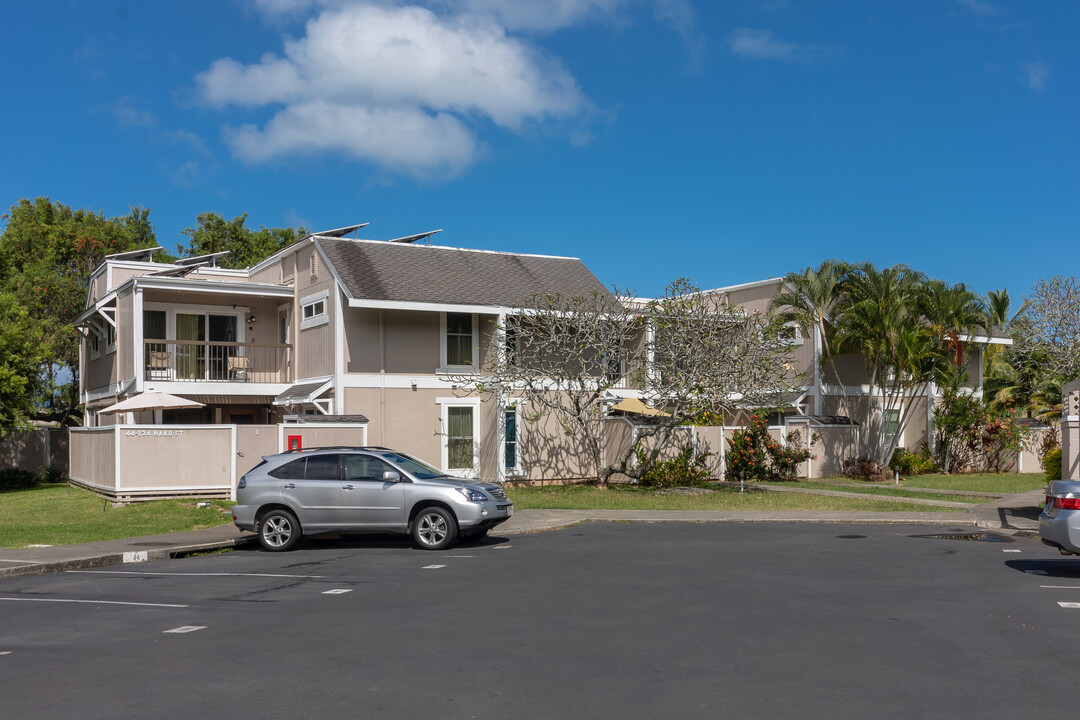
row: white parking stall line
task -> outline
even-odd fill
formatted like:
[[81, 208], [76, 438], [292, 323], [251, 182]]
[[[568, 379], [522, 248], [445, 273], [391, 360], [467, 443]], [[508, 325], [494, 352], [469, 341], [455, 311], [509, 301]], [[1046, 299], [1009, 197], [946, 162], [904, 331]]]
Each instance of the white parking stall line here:
[[182, 626], [168, 630], [163, 631], [163, 634], [185, 634], [207, 628], [207, 626], [197, 626], [191, 625], [189, 626]]
[[497, 550], [509, 549], [513, 546], [509, 545], [498, 545], [500, 546], [496, 546], [492, 549]]
[[321, 594], [334, 595], [338, 595], [347, 593], [352, 592], [352, 589], [333, 589], [326, 591], [322, 592]]
[[0, 601], [52, 602], [59, 603], [77, 603], [103, 605], [139, 606], [146, 607], [183, 608], [189, 607], [189, 605], [183, 604], [150, 603], [138, 602], [77, 599], [45, 598], [17, 597], [0, 597]]
[[1042, 576], [1048, 575], [1048, 572], [1044, 570], [1033, 570], [1029, 569], [1024, 571], [1025, 573], [1035, 575], [1044, 575]]
[[1023, 552], [1019, 549], [1003, 549], [1002, 552], [1007, 553], [1018, 553]]
[[439, 569], [447, 567], [444, 565], [435, 564], [437, 565], [432, 565], [424, 566], [420, 569]]
[[325, 577], [320, 575], [301, 575], [258, 573], [184, 573], [129, 571], [89, 570], [67, 570], [66, 573], [98, 574], [136, 575], [149, 576], [170, 576], [193, 577], [262, 577], [296, 579], [317, 579]]
[[1080, 602], [1057, 602], [1058, 605], [1063, 608], [1074, 609], [1080, 609]]
[[12, 654], [12, 651], [0, 651], [0, 656], [8, 655]]
[[1047, 585], [1040, 585], [1040, 588], [1045, 589], [1061, 589], [1076, 590], [1080, 590], [1080, 586], [1069, 586]]
[[454, 558], [473, 558], [476, 556], [468, 555], [451, 555], [447, 557]]

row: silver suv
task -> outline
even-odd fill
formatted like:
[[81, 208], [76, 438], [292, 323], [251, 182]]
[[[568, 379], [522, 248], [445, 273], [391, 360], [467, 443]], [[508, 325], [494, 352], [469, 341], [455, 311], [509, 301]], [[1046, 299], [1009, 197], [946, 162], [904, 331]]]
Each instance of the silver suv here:
[[333, 447], [307, 449], [268, 456], [240, 479], [237, 489], [237, 505], [232, 508], [233, 521], [240, 529], [257, 532], [262, 546], [269, 551], [291, 550], [303, 535], [345, 532], [387, 532], [411, 534], [420, 548], [437, 551], [452, 545], [459, 535], [475, 539], [513, 515], [513, 507], [501, 485], [457, 479], [409, 455], [378, 447]]
[[1049, 483], [1047, 490], [1045, 507], [1040, 516], [1040, 533], [1043, 543], [1055, 547], [1063, 554], [1080, 555], [1080, 481], [1070, 480], [1057, 480]]

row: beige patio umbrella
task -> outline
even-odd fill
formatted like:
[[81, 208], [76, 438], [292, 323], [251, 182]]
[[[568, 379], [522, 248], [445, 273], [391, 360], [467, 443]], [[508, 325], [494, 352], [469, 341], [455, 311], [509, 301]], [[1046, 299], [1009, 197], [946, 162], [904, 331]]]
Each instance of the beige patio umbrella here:
[[112, 405], [99, 411], [104, 414], [150, 410], [203, 407], [204, 403], [157, 391], [147, 391]]
[[669, 416], [670, 414], [652, 407], [648, 406], [640, 400], [635, 398], [627, 398], [615, 404], [611, 409], [649, 416]]

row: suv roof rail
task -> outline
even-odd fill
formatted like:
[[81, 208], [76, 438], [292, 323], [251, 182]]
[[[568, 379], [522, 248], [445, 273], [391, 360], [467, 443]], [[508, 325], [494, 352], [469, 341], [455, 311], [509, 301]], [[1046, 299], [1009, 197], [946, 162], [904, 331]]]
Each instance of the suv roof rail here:
[[307, 452], [333, 450], [353, 450], [376, 451], [388, 451], [391, 449], [380, 446], [366, 446], [344, 445], [335, 445], [333, 446], [318, 446], [295, 448], [284, 451], [282, 454], [293, 454]]

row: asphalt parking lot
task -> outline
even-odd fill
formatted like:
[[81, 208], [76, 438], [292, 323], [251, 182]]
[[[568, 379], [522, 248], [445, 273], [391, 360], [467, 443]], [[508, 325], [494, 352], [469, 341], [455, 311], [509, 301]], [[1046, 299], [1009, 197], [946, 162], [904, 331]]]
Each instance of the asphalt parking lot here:
[[0, 715], [15, 718], [119, 718], [264, 717], [629, 718], [702, 715], [761, 718], [1075, 718], [1077, 711], [1072, 693], [1080, 666], [1080, 558], [1066, 559], [1032, 539], [975, 540], [972, 528], [810, 524], [590, 524], [553, 532], [468, 544], [437, 553], [414, 550], [405, 539], [361, 539], [307, 543], [284, 556], [255, 549], [130, 566], [0, 581]]

